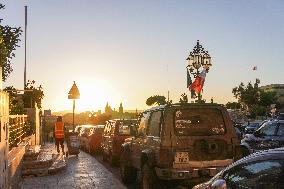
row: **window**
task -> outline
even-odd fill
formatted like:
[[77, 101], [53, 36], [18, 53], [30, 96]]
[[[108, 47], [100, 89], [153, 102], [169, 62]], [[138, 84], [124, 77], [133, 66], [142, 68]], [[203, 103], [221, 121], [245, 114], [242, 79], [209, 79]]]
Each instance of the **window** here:
[[283, 188], [284, 186], [284, 180], [282, 179], [284, 175], [283, 171], [284, 167], [284, 160], [266, 160], [261, 162], [259, 161], [247, 164], [244, 164], [238, 165], [230, 169], [223, 174], [223, 178], [226, 180], [227, 186], [229, 189], [234, 188], [238, 188], [242, 189], [246, 188], [260, 188], [264, 189]]
[[148, 135], [153, 136], [160, 136], [160, 132], [161, 120], [162, 112], [160, 111], [156, 111], [152, 113], [149, 124], [148, 131]]
[[279, 124], [277, 135], [280, 136], [284, 136], [284, 124], [282, 123], [283, 124]]
[[141, 114], [140, 117], [140, 122], [138, 130], [138, 134], [141, 135], [145, 135], [146, 133], [146, 129], [147, 127], [150, 114], [150, 112], [145, 112]]
[[275, 131], [276, 131], [277, 124], [273, 122], [274, 123], [267, 123], [260, 129], [259, 134], [265, 136], [270, 136], [275, 135]]
[[176, 110], [174, 116], [175, 132], [176, 130], [177, 135], [187, 135], [196, 136], [217, 135], [221, 135], [225, 134], [226, 129], [223, 117], [222, 111], [216, 108], [187, 108], [189, 109], [184, 109]]
[[110, 135], [110, 128], [111, 130], [110, 126], [111, 128], [111, 123], [107, 122], [107, 123], [104, 129], [104, 134], [106, 135]]

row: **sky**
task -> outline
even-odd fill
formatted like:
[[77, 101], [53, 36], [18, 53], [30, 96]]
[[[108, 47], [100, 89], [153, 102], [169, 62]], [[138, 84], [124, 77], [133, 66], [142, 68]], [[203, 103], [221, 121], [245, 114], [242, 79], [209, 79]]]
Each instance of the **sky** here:
[[[212, 97], [216, 103], [224, 103], [235, 100], [232, 93], [232, 89], [242, 82], [247, 83], [259, 78], [262, 85], [284, 83], [284, 64], [283, 60], [284, 48], [284, 0], [241, 0], [237, 1], [217, 0], [202, 0], [198, 1], [184, 0], [102, 0], [4, 0], [5, 10], [0, 11], [0, 17], [4, 19], [2, 23], [24, 28], [24, 6], [28, 5], [27, 58], [27, 79], [35, 80], [37, 85], [43, 85], [45, 96], [42, 108], [56, 111], [72, 109], [72, 101], [67, 99], [68, 92], [75, 80], [81, 93], [81, 98], [77, 102], [77, 111], [104, 109], [107, 101], [113, 107], [117, 109], [121, 101], [125, 109], [147, 109], [145, 102], [150, 95], [166, 95], [168, 90], [172, 101], [177, 103], [182, 93], [190, 94], [186, 86], [186, 59], [198, 40], [212, 57], [212, 67], [206, 77], [203, 94], [208, 103]], [[8, 86], [12, 85], [19, 89], [23, 89], [24, 49], [24, 34], [20, 46], [15, 52], [16, 56], [13, 60], [14, 71], [3, 85]], [[257, 66], [257, 70], [253, 71], [252, 66]]]

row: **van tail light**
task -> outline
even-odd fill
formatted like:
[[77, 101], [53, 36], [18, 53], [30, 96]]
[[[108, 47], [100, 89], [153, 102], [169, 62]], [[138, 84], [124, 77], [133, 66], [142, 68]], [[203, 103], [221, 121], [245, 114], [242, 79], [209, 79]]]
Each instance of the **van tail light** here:
[[170, 149], [162, 148], [160, 149], [159, 158], [159, 165], [162, 167], [168, 167], [172, 165], [173, 159], [172, 151]]

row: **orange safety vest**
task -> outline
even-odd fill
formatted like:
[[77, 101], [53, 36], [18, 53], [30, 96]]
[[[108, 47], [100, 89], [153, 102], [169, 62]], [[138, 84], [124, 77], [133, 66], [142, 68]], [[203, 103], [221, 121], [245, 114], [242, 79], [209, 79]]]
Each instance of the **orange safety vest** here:
[[55, 125], [55, 138], [60, 139], [64, 138], [64, 126], [63, 122], [56, 122]]

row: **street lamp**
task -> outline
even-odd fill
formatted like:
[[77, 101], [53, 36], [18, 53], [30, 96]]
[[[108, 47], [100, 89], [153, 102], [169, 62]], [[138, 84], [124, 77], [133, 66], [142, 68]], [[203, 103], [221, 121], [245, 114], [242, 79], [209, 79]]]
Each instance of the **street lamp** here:
[[80, 98], [80, 93], [78, 88], [75, 82], [75, 80], [68, 94], [68, 99], [72, 99], [73, 101], [73, 133], [75, 128], [74, 122], [74, 118], [75, 106], [75, 100]]
[[[192, 52], [191, 51], [187, 59], [187, 67], [186, 67], [190, 74], [195, 78], [200, 74], [202, 70], [205, 70], [206, 73], [208, 73], [211, 66], [212, 66], [211, 59], [210, 55], [209, 55], [208, 51], [205, 51], [201, 44], [200, 45], [199, 40], [197, 40], [197, 43]], [[198, 102], [202, 101], [201, 100], [201, 95], [202, 94], [198, 93]]]

